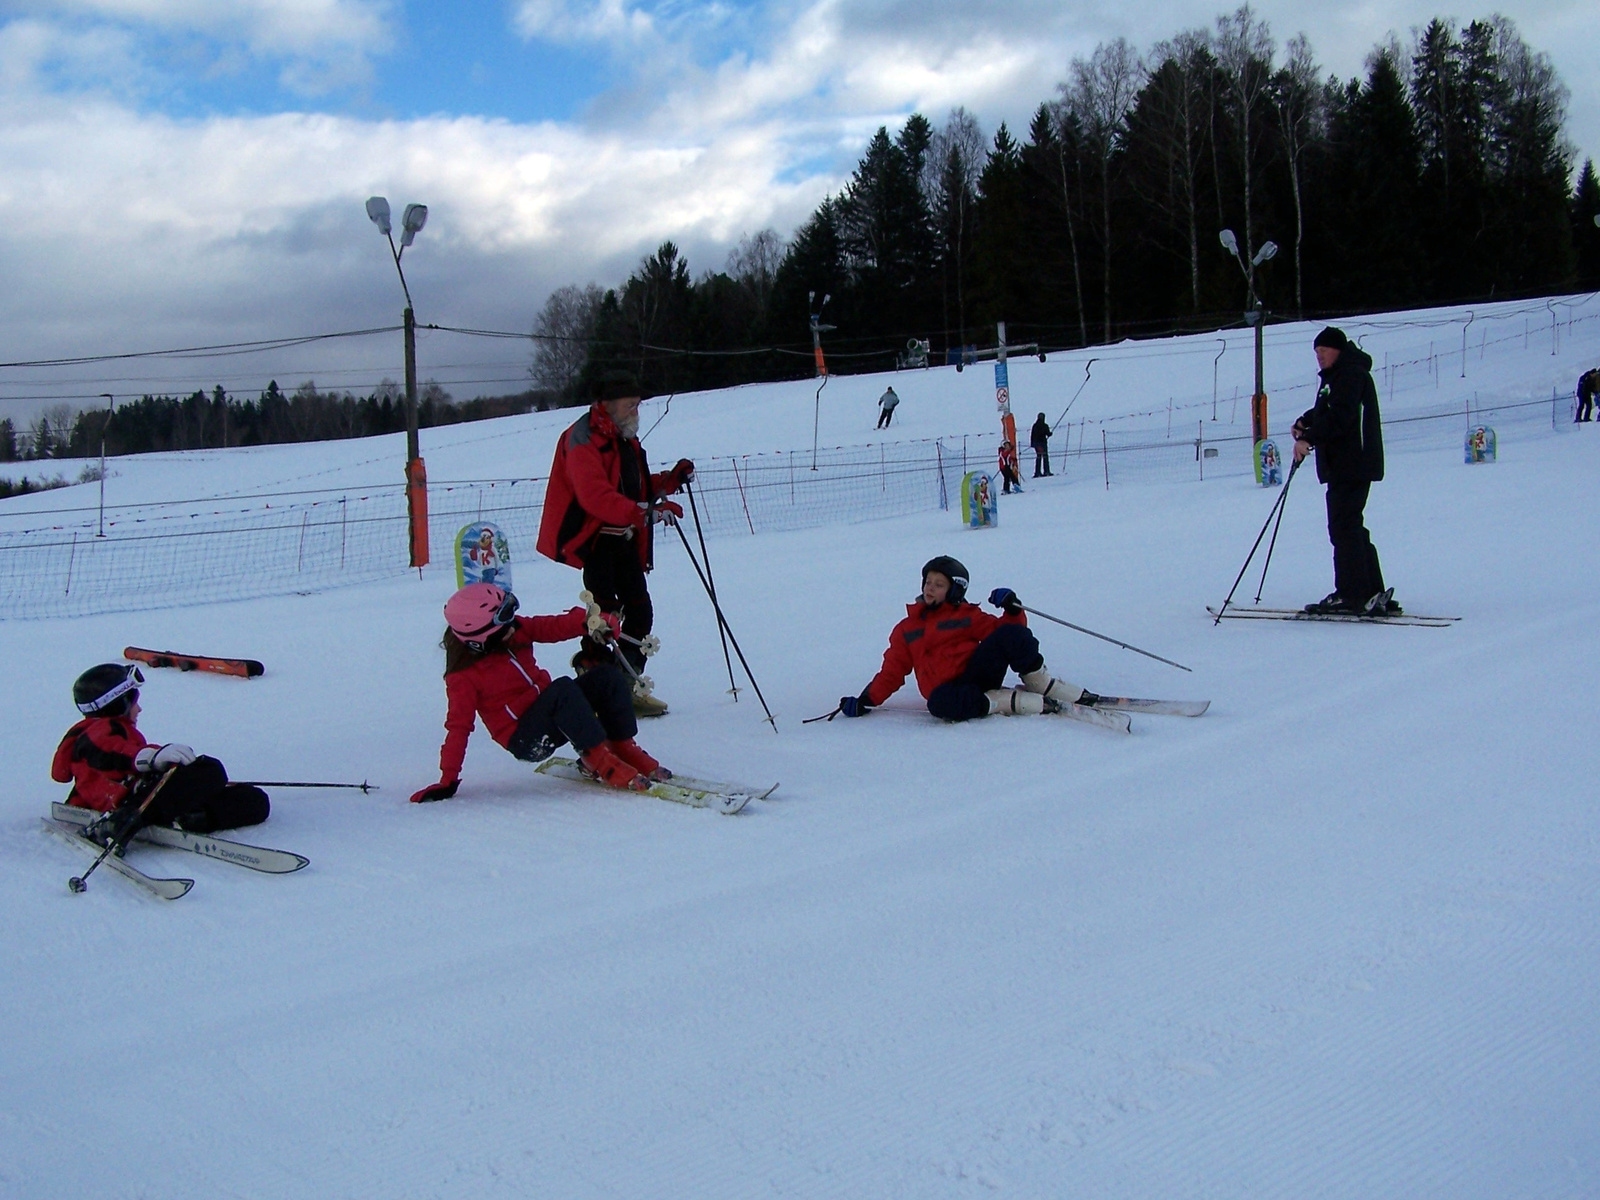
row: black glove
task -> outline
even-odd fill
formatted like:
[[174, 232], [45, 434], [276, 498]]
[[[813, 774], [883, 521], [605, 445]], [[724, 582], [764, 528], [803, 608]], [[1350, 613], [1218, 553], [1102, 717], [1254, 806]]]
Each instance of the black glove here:
[[848, 718], [853, 718], [865, 715], [874, 707], [866, 698], [867, 694], [865, 690], [858, 696], [850, 696], [842, 697], [839, 704], [839, 711]]
[[447, 781], [443, 781], [423, 788], [410, 797], [411, 803], [422, 803], [449, 799], [456, 794], [459, 784], [459, 779]]
[[989, 595], [988, 602], [993, 606], [1001, 609], [1008, 615], [1015, 615], [1023, 611], [1023, 607], [1015, 592], [1011, 588], [1000, 587], [993, 590]]
[[692, 461], [685, 458], [678, 460], [671, 472], [676, 486], [680, 488], [685, 484], [693, 480], [695, 473], [695, 467]]

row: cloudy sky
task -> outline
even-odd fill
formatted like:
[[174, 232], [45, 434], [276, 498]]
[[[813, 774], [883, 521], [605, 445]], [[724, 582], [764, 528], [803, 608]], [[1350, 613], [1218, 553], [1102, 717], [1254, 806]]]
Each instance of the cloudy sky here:
[[[367, 195], [430, 205], [429, 225], [404, 259], [420, 322], [525, 332], [550, 290], [568, 282], [614, 284], [664, 237], [681, 244], [695, 272], [721, 267], [739, 236], [771, 225], [785, 235], [847, 175], [870, 132], [919, 109], [937, 123], [962, 104], [991, 132], [1002, 119], [1023, 127], [1032, 110], [1099, 41], [1124, 35], [1143, 48], [1184, 28], [1211, 25], [1223, 5], [1190, 0], [1119, 6], [1088, 0], [484, 0], [475, 4], [391, 0], [0, 0], [0, 363], [294, 337], [396, 324], [403, 302], [386, 246], [362, 211]], [[27, 420], [49, 401], [223, 386], [253, 394], [270, 379], [369, 390], [381, 376], [401, 377], [398, 334], [220, 357], [143, 359], [44, 368], [0, 367], [0, 415]], [[1305, 31], [1325, 71], [1353, 76], [1375, 43], [1441, 14], [1466, 21], [1495, 10], [1449, 10], [1423, 0], [1336, 0], [1313, 6], [1268, 0], [1257, 6], [1279, 44]], [[1581, 158], [1600, 155], [1600, 7], [1591, 0], [1522, 0], [1501, 6], [1534, 48], [1548, 52], [1571, 91], [1569, 134]], [[528, 343], [425, 334], [419, 368], [461, 398], [517, 390], [525, 377]]]

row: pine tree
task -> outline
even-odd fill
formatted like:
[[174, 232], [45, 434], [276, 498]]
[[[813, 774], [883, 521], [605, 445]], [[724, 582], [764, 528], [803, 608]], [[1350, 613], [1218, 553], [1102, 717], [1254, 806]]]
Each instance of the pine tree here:
[[1587, 289], [1600, 288], [1600, 228], [1595, 224], [1600, 218], [1600, 181], [1597, 177], [1593, 160], [1586, 159], [1575, 186], [1570, 207], [1570, 216], [1575, 254], [1575, 273], [1578, 286]]

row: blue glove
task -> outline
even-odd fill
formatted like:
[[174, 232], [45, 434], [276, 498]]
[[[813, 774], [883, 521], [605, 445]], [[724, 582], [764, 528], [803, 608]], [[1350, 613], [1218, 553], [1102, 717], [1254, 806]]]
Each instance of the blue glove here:
[[845, 717], [853, 718], [865, 715], [873, 707], [865, 698], [865, 692], [860, 696], [850, 696], [842, 697], [839, 704], [839, 710]]
[[993, 590], [988, 597], [988, 602], [993, 606], [1001, 609], [1008, 615], [1015, 615], [1023, 611], [1023, 607], [1015, 592], [1011, 588], [1000, 587]]

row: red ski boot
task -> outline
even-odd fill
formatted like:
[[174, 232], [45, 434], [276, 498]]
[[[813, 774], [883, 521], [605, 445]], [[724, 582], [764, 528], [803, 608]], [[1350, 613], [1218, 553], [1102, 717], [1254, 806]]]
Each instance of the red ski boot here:
[[634, 767], [614, 754], [608, 743], [601, 743], [581, 755], [579, 761], [580, 769], [586, 776], [617, 788], [639, 791], [647, 790], [650, 781]]
[[631, 738], [624, 741], [612, 741], [607, 744], [615, 756], [634, 768], [648, 779], [657, 782], [663, 782], [672, 779], [672, 772], [663, 766]]

